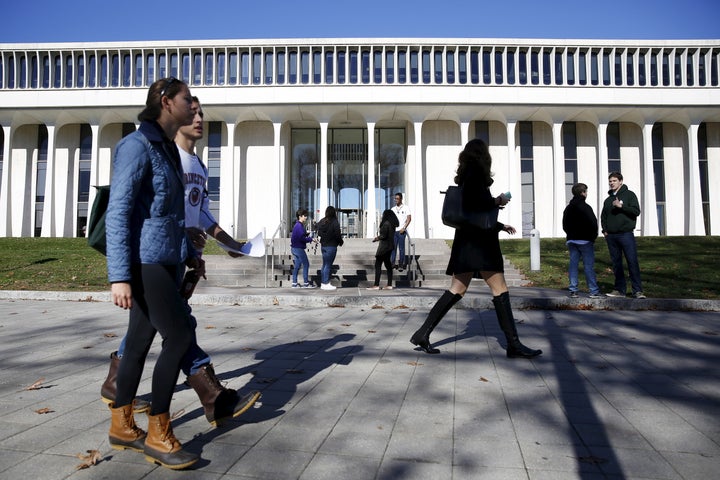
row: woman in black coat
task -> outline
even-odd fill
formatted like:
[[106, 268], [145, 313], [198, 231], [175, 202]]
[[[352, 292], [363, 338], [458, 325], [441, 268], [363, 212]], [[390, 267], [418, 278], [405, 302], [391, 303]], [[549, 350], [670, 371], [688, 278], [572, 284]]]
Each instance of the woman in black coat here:
[[392, 289], [393, 271], [391, 259], [391, 255], [395, 246], [394, 242], [395, 230], [399, 225], [399, 221], [396, 214], [390, 209], [386, 209], [383, 213], [379, 229], [379, 235], [374, 238], [372, 242], [379, 242], [375, 257], [375, 280], [373, 286], [366, 289], [371, 290], [379, 290], [380, 279], [383, 263], [386, 269], [388, 278], [388, 282], [385, 289]]
[[[530, 349], [522, 344], [519, 340], [512, 312], [508, 290], [504, 274], [504, 264], [498, 237], [500, 230], [514, 235], [514, 227], [497, 222], [494, 229], [488, 230], [470, 227], [456, 229], [450, 258], [446, 274], [452, 276], [450, 289], [446, 290], [430, 311], [424, 324], [415, 332], [410, 341], [428, 354], [433, 354], [441, 352], [430, 344], [429, 335], [452, 306], [460, 300], [467, 290], [472, 278], [482, 278], [490, 288], [493, 295], [492, 299], [500, 326], [507, 339], [507, 358], [532, 358], [541, 354], [541, 350]], [[505, 206], [510, 199], [503, 194], [493, 198], [489, 188], [493, 184], [491, 169], [492, 160], [487, 146], [480, 138], [469, 141], [460, 155], [455, 183], [463, 188], [463, 208], [468, 211], [487, 211]]]
[[336, 209], [332, 206], [327, 206], [325, 213], [325, 217], [318, 222], [317, 226], [317, 230], [320, 240], [322, 257], [321, 278], [321, 289], [326, 290], [334, 290], [337, 288], [330, 283], [331, 272], [331, 268], [336, 256], [338, 246], [342, 246], [344, 242], [342, 236], [337, 216]]

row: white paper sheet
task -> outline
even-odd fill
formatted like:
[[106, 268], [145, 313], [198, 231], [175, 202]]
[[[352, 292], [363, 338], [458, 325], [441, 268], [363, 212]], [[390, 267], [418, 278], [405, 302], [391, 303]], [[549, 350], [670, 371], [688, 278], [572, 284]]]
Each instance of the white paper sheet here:
[[238, 253], [253, 257], [262, 257], [265, 253], [265, 246], [262, 231], [253, 238], [243, 245], [240, 250], [234, 249], [218, 241], [218, 245], [224, 250], [229, 252]]

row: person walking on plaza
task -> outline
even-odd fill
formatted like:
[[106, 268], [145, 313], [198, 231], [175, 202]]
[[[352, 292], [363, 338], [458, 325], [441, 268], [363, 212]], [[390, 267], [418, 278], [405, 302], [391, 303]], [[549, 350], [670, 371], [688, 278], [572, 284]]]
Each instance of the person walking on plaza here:
[[[206, 167], [195, 153], [195, 143], [203, 137], [204, 128], [202, 107], [197, 97], [193, 97], [192, 107], [195, 113], [192, 124], [179, 127], [175, 140], [180, 155], [185, 183], [185, 226], [194, 247], [200, 254], [204, 248], [207, 233], [236, 251], [243, 246], [220, 227], [211, 212], [206, 188], [208, 172]], [[181, 363], [181, 369], [187, 377], [187, 382], [197, 393], [203, 405], [207, 421], [214, 425], [226, 418], [236, 417], [248, 410], [260, 396], [259, 392], [253, 391], [241, 397], [236, 390], [224, 387], [216, 376], [210, 357], [197, 343], [196, 330], [197, 322], [185, 297], [184, 302], [193, 327], [193, 338], [190, 346]], [[117, 352], [112, 353], [109, 373], [101, 389], [101, 397], [107, 404], [115, 401], [117, 368], [125, 350], [126, 338], [123, 338]], [[147, 402], [135, 399], [135, 413], [149, 409]], [[232, 256], [236, 257], [241, 255], [232, 252], [227, 252]]]
[[614, 276], [614, 289], [606, 295], [613, 297], [625, 297], [627, 293], [627, 282], [625, 276], [623, 264], [623, 254], [627, 262], [633, 297], [637, 299], [647, 298], [643, 292], [634, 231], [637, 219], [641, 212], [637, 196], [623, 182], [623, 175], [619, 172], [610, 172], [609, 177], [609, 186], [608, 197], [604, 202], [601, 214], [601, 222], [602, 232], [605, 237], [611, 259]]
[[[395, 203], [392, 209], [398, 219], [398, 224], [395, 230], [394, 239], [394, 248], [391, 255], [391, 261], [394, 267], [402, 272], [407, 266], [405, 251], [405, 247], [407, 235], [406, 230], [412, 219], [410, 208], [403, 203], [403, 194], [399, 192], [394, 195]], [[398, 255], [398, 263], [395, 263], [397, 251]]]
[[[110, 405], [111, 415], [109, 442], [114, 449], [130, 449], [143, 452], [147, 460], [172, 469], [183, 469], [197, 462], [199, 456], [185, 450], [174, 435], [170, 422], [169, 409], [183, 357], [192, 343], [193, 327], [178, 288], [185, 265], [204, 275], [204, 263], [189, 241], [185, 231], [184, 184], [178, 148], [172, 140], [180, 127], [191, 123], [194, 116], [190, 91], [184, 82], [171, 77], [155, 81], [149, 89], [145, 109], [137, 116], [141, 123], [138, 130], [120, 140], [115, 150], [106, 225], [108, 278], [111, 285], [111, 296], [114, 304], [130, 311], [126, 347], [117, 372], [117, 389], [115, 399]], [[147, 434], [135, 424], [132, 407], [146, 357], [157, 331], [163, 337], [162, 346], [154, 369], [152, 381], [152, 395]]]
[[[493, 296], [492, 300], [500, 327], [506, 338], [507, 344], [506, 355], [510, 358], [532, 358], [540, 355], [542, 351], [529, 348], [522, 344], [519, 339], [512, 311], [508, 289], [504, 275], [504, 263], [498, 237], [500, 230], [513, 235], [516, 231], [514, 227], [497, 222], [494, 229], [487, 230], [471, 227], [456, 228], [446, 275], [452, 276], [450, 288], [446, 290], [430, 311], [423, 325], [412, 335], [410, 342], [429, 354], [435, 354], [441, 352], [432, 346], [429, 340], [430, 334], [446, 314], [465, 294], [473, 278], [482, 278], [490, 288]], [[468, 142], [459, 156], [456, 175], [454, 180], [462, 189], [463, 208], [471, 212], [488, 211], [505, 206], [510, 200], [504, 193], [494, 198], [489, 190], [493, 182], [491, 170], [492, 162], [487, 145], [481, 139], [474, 139]]]
[[380, 281], [382, 266], [385, 266], [387, 273], [388, 281], [385, 289], [393, 289], [393, 271], [391, 259], [391, 253], [394, 248], [394, 238], [395, 230], [398, 225], [398, 219], [394, 212], [387, 208], [382, 215], [378, 236], [373, 239], [373, 242], [379, 242], [375, 256], [375, 278], [373, 286], [366, 289], [371, 290], [380, 290]]
[[317, 232], [320, 241], [322, 258], [321, 277], [321, 290], [334, 290], [337, 288], [330, 283], [331, 268], [337, 254], [337, 248], [344, 244], [339, 224], [335, 207], [328, 206], [325, 212], [325, 216], [317, 223]]
[[[294, 264], [292, 274], [292, 288], [315, 288], [309, 279], [309, 260], [306, 251], [307, 244], [313, 241], [313, 237], [308, 235], [304, 224], [308, 217], [309, 213], [307, 209], [302, 208], [297, 210], [296, 215], [296, 221], [293, 227], [291, 235], [291, 252]], [[298, 272], [301, 267], [303, 268], [303, 278], [304, 282], [302, 286], [297, 283]]]
[[563, 212], [562, 224], [567, 236], [567, 244], [569, 251], [569, 289], [571, 298], [578, 298], [578, 280], [579, 262], [582, 257], [583, 265], [590, 298], [601, 298], [602, 295], [598, 286], [594, 269], [595, 256], [594, 251], [594, 243], [598, 235], [598, 222], [591, 206], [586, 203], [588, 186], [583, 183], [576, 183], [572, 188], [573, 197]]

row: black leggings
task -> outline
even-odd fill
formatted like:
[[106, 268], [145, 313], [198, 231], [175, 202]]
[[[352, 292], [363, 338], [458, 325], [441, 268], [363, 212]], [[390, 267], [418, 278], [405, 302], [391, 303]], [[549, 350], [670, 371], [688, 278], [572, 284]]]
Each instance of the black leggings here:
[[131, 403], [136, 394], [141, 377], [146, 357], [157, 331], [162, 338], [162, 348], [155, 365], [152, 381], [152, 405], [150, 414], [155, 415], [168, 412], [180, 369], [181, 361], [193, 338], [193, 330], [190, 317], [178, 290], [179, 283], [178, 276], [184, 269], [182, 265], [172, 266], [152, 264], [133, 265], [131, 284], [132, 288], [133, 304], [130, 312], [125, 351], [122, 357], [117, 378], [117, 392], [115, 406], [120, 407]]
[[375, 265], [375, 280], [374, 285], [379, 287], [382, 268], [382, 265], [384, 265], [387, 271], [388, 281], [387, 285], [391, 286], [393, 278], [393, 272], [391, 260], [391, 251], [386, 254], [381, 256], [376, 256]]

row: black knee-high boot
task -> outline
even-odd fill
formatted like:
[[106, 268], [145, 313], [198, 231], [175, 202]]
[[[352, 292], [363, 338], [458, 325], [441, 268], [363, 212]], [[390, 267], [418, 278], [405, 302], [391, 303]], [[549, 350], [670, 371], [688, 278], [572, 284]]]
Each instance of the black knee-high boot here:
[[429, 335], [434, 329], [445, 315], [463, 296], [459, 294], [455, 294], [446, 290], [440, 298], [432, 308], [427, 317], [424, 323], [413, 335], [410, 340], [411, 343], [419, 347], [428, 354], [436, 354], [441, 351], [432, 347], [429, 341]]
[[528, 348], [519, 341], [508, 292], [505, 292], [500, 295], [493, 297], [492, 301], [494, 305], [500, 327], [507, 339], [507, 358], [532, 358], [540, 355], [543, 351]]

